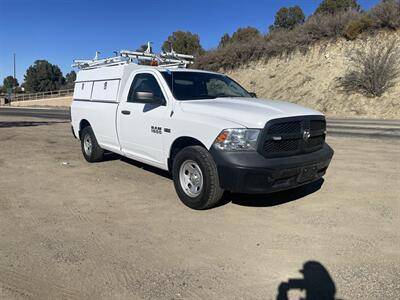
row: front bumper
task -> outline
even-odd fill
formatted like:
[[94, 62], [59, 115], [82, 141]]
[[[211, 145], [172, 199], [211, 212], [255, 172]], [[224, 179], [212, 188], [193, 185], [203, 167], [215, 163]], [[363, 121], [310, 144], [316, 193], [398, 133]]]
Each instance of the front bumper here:
[[290, 189], [299, 186], [312, 182], [321, 178], [325, 173], [329, 165], [334, 153], [333, 149], [325, 143], [322, 149], [314, 152], [295, 156], [275, 158], [266, 158], [257, 152], [224, 152], [212, 147], [211, 153], [217, 166], [221, 188], [232, 192], [243, 193], [267, 193]]

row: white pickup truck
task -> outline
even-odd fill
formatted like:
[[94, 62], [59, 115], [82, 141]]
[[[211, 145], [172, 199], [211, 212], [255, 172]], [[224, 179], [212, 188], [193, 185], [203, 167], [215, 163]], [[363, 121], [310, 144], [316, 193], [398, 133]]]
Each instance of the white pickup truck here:
[[184, 204], [194, 209], [205, 209], [216, 205], [220, 199], [224, 190], [241, 193], [266, 193], [290, 189], [315, 181], [324, 175], [333, 155], [333, 150], [325, 143], [326, 125], [325, 117], [319, 112], [291, 103], [258, 99], [226, 75], [192, 69], [145, 66], [132, 63], [126, 63], [82, 70], [78, 71], [71, 110], [72, 128], [74, 135], [80, 139], [84, 158], [89, 162], [101, 161], [106, 150], [171, 172], [177, 194]]

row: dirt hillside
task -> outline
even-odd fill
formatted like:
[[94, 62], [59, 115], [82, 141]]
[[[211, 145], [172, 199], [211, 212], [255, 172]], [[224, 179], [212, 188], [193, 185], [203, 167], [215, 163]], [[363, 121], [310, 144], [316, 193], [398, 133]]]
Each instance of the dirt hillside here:
[[228, 72], [230, 76], [242, 84], [250, 91], [256, 92], [259, 97], [280, 100], [285, 100], [311, 107], [323, 112], [329, 116], [396, 119], [400, 119], [400, 78], [398, 78], [395, 87], [378, 98], [371, 98], [358, 94], [349, 95], [341, 91], [337, 86], [336, 78], [344, 75], [349, 65], [346, 54], [356, 47], [365, 47], [365, 43], [371, 42], [372, 38], [383, 42], [389, 39], [400, 39], [400, 32], [385, 32], [374, 36], [353, 41], [339, 40], [335, 42], [325, 42], [313, 47], [307, 54], [296, 53], [288, 57], [271, 59], [267, 62], [259, 61], [242, 68]]

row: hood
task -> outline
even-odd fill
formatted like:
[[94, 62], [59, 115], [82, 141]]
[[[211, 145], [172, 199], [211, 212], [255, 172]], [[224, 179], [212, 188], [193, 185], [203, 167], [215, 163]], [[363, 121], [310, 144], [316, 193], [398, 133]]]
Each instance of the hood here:
[[202, 100], [179, 101], [181, 109], [185, 112], [210, 116], [227, 120], [241, 125], [248, 128], [263, 128], [268, 121], [272, 119], [297, 116], [310, 115], [322, 115], [320, 112], [292, 103], [280, 101], [251, 98], [215, 98], [217, 99]]

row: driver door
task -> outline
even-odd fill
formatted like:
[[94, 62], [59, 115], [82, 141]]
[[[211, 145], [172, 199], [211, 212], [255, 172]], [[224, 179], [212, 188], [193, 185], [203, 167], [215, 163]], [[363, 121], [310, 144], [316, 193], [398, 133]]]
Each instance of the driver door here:
[[162, 87], [161, 80], [155, 72], [143, 72], [135, 74], [126, 100], [120, 103], [117, 113], [118, 131], [121, 148], [122, 152], [127, 156], [140, 161], [165, 169], [166, 165], [163, 147], [163, 130], [168, 112], [166, 97]]

